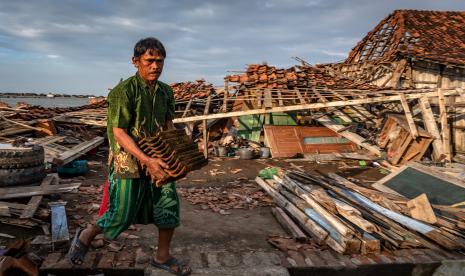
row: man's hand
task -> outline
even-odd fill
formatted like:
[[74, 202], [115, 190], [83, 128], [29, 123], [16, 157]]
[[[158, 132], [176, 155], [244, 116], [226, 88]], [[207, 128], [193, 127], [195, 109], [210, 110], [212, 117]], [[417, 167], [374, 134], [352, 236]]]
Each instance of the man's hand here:
[[169, 176], [164, 172], [163, 168], [168, 168], [169, 166], [159, 158], [154, 158], [146, 157], [148, 158], [144, 159], [142, 163], [147, 167], [147, 172], [149, 173], [151, 177], [156, 179], [157, 180], [165, 180]]

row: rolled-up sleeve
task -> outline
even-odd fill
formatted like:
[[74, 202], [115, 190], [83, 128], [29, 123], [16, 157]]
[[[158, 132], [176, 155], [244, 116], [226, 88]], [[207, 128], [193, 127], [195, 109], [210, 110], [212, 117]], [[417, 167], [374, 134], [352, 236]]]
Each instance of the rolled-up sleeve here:
[[131, 121], [131, 103], [129, 97], [127, 93], [124, 89], [119, 89], [117, 90], [111, 91], [108, 97], [108, 102], [109, 106], [108, 113], [109, 117], [108, 118], [111, 122], [111, 126], [117, 128], [128, 129]]
[[168, 98], [167, 102], [168, 106], [166, 116], [166, 120], [173, 120], [175, 117], [175, 101], [174, 94], [172, 88], [168, 86], [167, 93]]

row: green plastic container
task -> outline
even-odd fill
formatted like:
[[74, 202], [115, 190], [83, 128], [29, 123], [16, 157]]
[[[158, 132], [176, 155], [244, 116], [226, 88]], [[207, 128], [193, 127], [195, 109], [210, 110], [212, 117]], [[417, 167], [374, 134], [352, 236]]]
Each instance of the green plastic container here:
[[58, 171], [59, 176], [83, 176], [87, 174], [89, 169], [88, 168], [87, 160], [75, 160], [63, 166], [57, 168], [57, 173]]

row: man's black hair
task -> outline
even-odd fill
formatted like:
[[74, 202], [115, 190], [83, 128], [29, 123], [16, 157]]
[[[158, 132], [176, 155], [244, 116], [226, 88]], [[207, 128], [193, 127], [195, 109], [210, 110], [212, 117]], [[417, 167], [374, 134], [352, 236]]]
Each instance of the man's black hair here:
[[142, 39], [137, 42], [134, 47], [134, 57], [139, 57], [143, 55], [147, 50], [152, 50], [156, 51], [160, 54], [165, 58], [166, 58], [166, 53], [165, 49], [163, 45], [157, 38], [152, 37], [149, 37]]

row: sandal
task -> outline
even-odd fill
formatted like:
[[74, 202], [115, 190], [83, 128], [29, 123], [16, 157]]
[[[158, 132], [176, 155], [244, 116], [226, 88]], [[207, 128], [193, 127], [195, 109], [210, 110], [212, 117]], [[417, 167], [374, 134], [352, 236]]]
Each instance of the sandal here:
[[80, 241], [79, 237], [83, 229], [79, 228], [76, 231], [75, 235], [71, 244], [70, 248], [68, 252], [68, 259], [72, 265], [80, 265], [84, 262], [84, 258], [90, 247], [86, 245]]
[[165, 270], [176, 275], [182, 276], [189, 275], [192, 273], [191, 268], [181, 260], [176, 259], [175, 257], [171, 257], [170, 259], [163, 263], [161, 263], [157, 262], [154, 258], [151, 258], [150, 264], [155, 267], [158, 268]]

